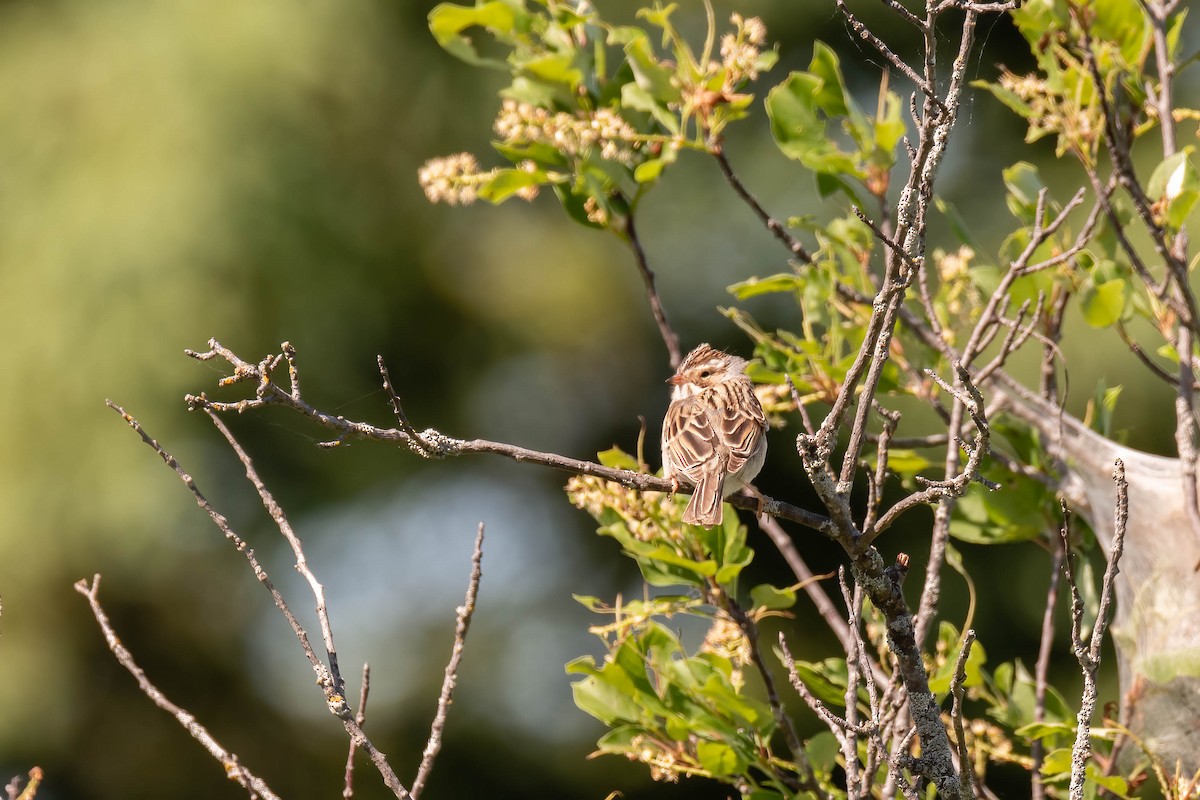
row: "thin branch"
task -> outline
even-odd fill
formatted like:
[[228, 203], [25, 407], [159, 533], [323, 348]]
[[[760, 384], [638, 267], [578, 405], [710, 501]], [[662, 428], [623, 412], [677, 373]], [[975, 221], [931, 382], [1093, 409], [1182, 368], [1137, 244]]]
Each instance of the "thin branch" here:
[[852, 633], [823, 588], [820, 581], [807, 565], [792, 539], [775, 518], [765, 515], [761, 515], [755, 518], [760, 528], [771, 540], [786, 562], [823, 619], [847, 651], [853, 645]]
[[799, 676], [794, 659], [787, 646], [785, 634], [781, 631], [779, 635], [779, 643], [791, 685], [806, 703], [826, 724], [839, 742], [847, 742], [847, 731], [869, 736], [875, 729], [873, 724], [853, 725], [830, 711], [820, 700], [813, 696]]
[[956, 444], [968, 452], [968, 459], [960, 471], [946, 480], [934, 481], [923, 481], [927, 488], [913, 493], [898, 501], [885, 512], [874, 527], [863, 529], [862, 541], [870, 543], [892, 525], [901, 515], [915, 507], [961, 496], [971, 482], [979, 482], [992, 489], [997, 488], [980, 474], [979, 469], [990, 448], [990, 434], [981, 395], [964, 369], [955, 363], [955, 370], [964, 389], [952, 387], [935, 374], [930, 374], [944, 389], [954, 395], [970, 414], [975, 425], [976, 431], [973, 443], [968, 445], [960, 440]]
[[866, 41], [883, 56], [896, 71], [904, 75], [943, 113], [947, 113], [948, 109], [943, 101], [937, 97], [934, 86], [915, 72], [904, 60], [900, 58], [862, 22], [856, 18], [846, 5], [844, 0], [836, 0], [836, 6], [851, 27], [859, 37]]
[[[510, 444], [480, 439], [471, 440], [455, 439], [431, 428], [414, 435], [395, 428], [383, 428], [323, 412], [310, 405], [301, 397], [285, 390], [274, 381], [269, 370], [270, 358], [258, 364], [246, 362], [212, 338], [207, 352], [184, 351], [190, 356], [205, 361], [220, 357], [234, 366], [234, 374], [219, 382], [223, 387], [240, 381], [256, 384], [256, 397], [232, 402], [212, 401], [205, 394], [185, 396], [189, 408], [224, 413], [232, 412], [241, 413], [271, 405], [283, 406], [338, 434], [338, 441], [350, 438], [401, 444], [423, 457], [438, 459], [472, 453], [488, 453], [503, 456], [518, 462], [539, 464], [572, 473], [599, 477], [636, 490], [671, 493], [674, 489], [670, 481], [647, 473], [606, 467], [599, 464], [550, 453], [536, 451]], [[828, 536], [832, 534], [832, 524], [828, 518], [784, 502], [763, 496], [761, 504], [756, 498], [735, 495], [727, 500], [740, 509], [759, 511], [798, 523]]]
[[[1137, 341], [1130, 336], [1124, 324], [1119, 321], [1114, 327], [1122, 341], [1133, 354], [1156, 376], [1173, 387], [1179, 388], [1179, 376], [1171, 373], [1153, 361]], [[1193, 390], [1200, 388], [1200, 384], [1193, 382]]]
[[795, 789], [801, 789], [819, 797], [829, 797], [820, 788], [791, 717], [785, 709], [775, 684], [773, 673], [763, 658], [758, 627], [754, 619], [743, 610], [733, 598], [723, 591], [713, 582], [715, 600], [741, 630], [749, 646], [750, 658], [762, 681], [773, 716], [786, 741], [797, 771], [797, 775], [783, 774], [778, 776]]
[[[1077, 719], [1076, 739], [1072, 751], [1072, 764], [1070, 786], [1070, 800], [1083, 800], [1086, 765], [1091, 753], [1090, 726], [1097, 698], [1097, 674], [1100, 661], [1103, 637], [1108, 625], [1114, 584], [1123, 550], [1128, 516], [1128, 488], [1122, 460], [1116, 459], [1113, 476], [1116, 487], [1116, 499], [1114, 517], [1114, 535], [1111, 542], [1107, 568], [1104, 574], [1098, 611], [1091, 633], [1089, 642], [1085, 644], [1082, 637], [1082, 625], [1084, 606], [1075, 576], [1070, 555], [1066, 559], [1066, 577], [1072, 593], [1072, 619], [1071, 634], [1072, 646], [1083, 675], [1084, 687]], [[1064, 548], [1069, 548], [1068, 515], [1064, 514], [1064, 522], [1061, 533]]]
[[[365, 725], [366, 715], [366, 707], [369, 694], [370, 669], [368, 663], [364, 662], [361, 678], [360, 698], [355, 718], [356, 724], [361, 728]], [[344, 800], [350, 800], [353, 796], [354, 757], [357, 750], [357, 742], [351, 737], [344, 775], [344, 783], [343, 796]]]
[[973, 770], [973, 762], [965, 736], [962, 705], [966, 680], [965, 666], [976, 637], [975, 630], [967, 630], [964, 635], [964, 639], [957, 662], [950, 688], [953, 699], [951, 715], [958, 743], [958, 758], [960, 766], [960, 793], [964, 798], [974, 796], [976, 780]]
[[[884, 231], [857, 206], [851, 206], [851, 210], [860, 221], [864, 223], [885, 246], [889, 253], [902, 261], [911, 269], [915, 271], [920, 271], [922, 266], [917, 260], [906, 253], [901, 244], [895, 241]], [[931, 314], [931, 321], [934, 319]]]
[[[388, 395], [395, 416], [402, 432], [408, 437], [407, 442], [412, 450], [425, 458], [433, 457], [429, 447], [410, 423], [404, 410], [399, 395], [394, 386], [382, 355], [377, 355], [377, 361], [378, 369], [383, 381], [383, 388]], [[301, 396], [298, 389], [294, 389], [293, 396], [297, 401]], [[293, 383], [298, 377], [293, 370]]]
[[74, 584], [74, 589], [88, 600], [95, 618], [110, 649], [118, 661], [136, 680], [140, 689], [155, 705], [175, 717], [179, 724], [221, 764], [227, 776], [247, 790], [249, 798], [264, 798], [268, 800], [279, 800], [278, 796], [258, 777], [240, 763], [237, 756], [221, 746], [206, 728], [196, 720], [194, 716], [168, 699], [147, 677], [130, 652], [121, 642], [102, 607], [98, 598], [100, 575], [95, 574], [90, 585], [85, 579]]
[[767, 212], [747, 189], [734, 172], [724, 152], [722, 144], [718, 142], [709, 149], [715, 158], [723, 174], [735, 192], [751, 209], [773, 235], [782, 242], [797, 259], [806, 264], [813, 264], [813, 259], [800, 242], [788, 230], [786, 226]]
[[[1065, 552], [1060, 541], [1051, 540], [1051, 546], [1053, 551], [1050, 577], [1048, 585], [1037, 661], [1035, 665], [1035, 695], [1034, 722], [1043, 722], [1045, 717], [1045, 700], [1048, 684], [1048, 671], [1053, 647], [1054, 615], [1062, 566]], [[1031, 744], [1032, 771], [1032, 800], [1042, 800], [1045, 796], [1045, 787], [1041, 774], [1041, 768], [1044, 758], [1044, 741], [1040, 737]]]
[[475, 610], [482, 571], [484, 524], [479, 523], [472, 559], [472, 566], [463, 605], [456, 610], [456, 625], [451, 657], [446, 667], [435, 716], [418, 771], [410, 793], [415, 800], [420, 797], [431, 770], [442, 745], [442, 738], [458, 677], [458, 673], [472, 616]]
[[[183, 469], [176, 459], [147, 434], [138, 421], [119, 406], [108, 399], [107, 405], [119, 414], [177, 475], [187, 488], [198, 505], [247, 561], [255, 576], [270, 594], [276, 606], [286, 619], [316, 675], [318, 685], [324, 693], [328, 709], [340, 720], [351, 739], [367, 752], [387, 786], [401, 800], [410, 800], [409, 793], [401, 783], [382, 752], [377, 749], [355, 722], [344, 696], [334, 688], [341, 680], [336, 681], [329, 667], [318, 658], [309, 640], [308, 635], [245, 541], [234, 531], [225, 517], [216, 511], [199, 489], [192, 477]], [[263, 365], [272, 359], [264, 359]]]
[[676, 369], [680, 364], [682, 357], [679, 338], [669, 323], [657, 289], [655, 276], [649, 265], [635, 226], [632, 210], [625, 218], [624, 236], [632, 248], [637, 266], [644, 283], [648, 302], [653, 316], [667, 350], [671, 369]]
[[323, 586], [309, 567], [300, 539], [296, 534], [283, 510], [259, 476], [250, 457], [218, 415], [210, 410], [205, 410], [212, 423], [225, 439], [243, 466], [247, 478], [256, 490], [263, 505], [290, 547], [296, 560], [295, 569], [307, 582], [315, 601], [315, 611], [322, 634], [323, 642], [326, 651], [333, 692], [345, 698], [345, 686], [339, 670], [336, 649]]

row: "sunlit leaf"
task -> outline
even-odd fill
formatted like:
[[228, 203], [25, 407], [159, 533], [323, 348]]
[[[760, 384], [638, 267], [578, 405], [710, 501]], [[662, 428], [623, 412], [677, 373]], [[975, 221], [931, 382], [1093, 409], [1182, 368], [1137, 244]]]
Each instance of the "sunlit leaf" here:
[[471, 64], [508, 70], [508, 65], [503, 61], [482, 57], [470, 39], [463, 35], [463, 31], [472, 27], [485, 28], [504, 42], [514, 33], [518, 17], [512, 5], [496, 0], [469, 7], [445, 3], [435, 6], [428, 15], [429, 27], [439, 45], [456, 57]]
[[1152, 174], [1147, 186], [1149, 195], [1165, 208], [1165, 214], [1160, 214], [1168, 226], [1176, 230], [1180, 229], [1200, 198], [1200, 175], [1191, 163], [1189, 156], [1191, 152], [1190, 146], [1176, 153], [1159, 164]]
[[529, 171], [514, 168], [498, 169], [491, 178], [479, 187], [478, 194], [480, 198], [497, 205], [523, 189], [539, 185], [547, 181], [545, 173], [539, 170]]
[[1112, 43], [1118, 47], [1126, 64], [1130, 66], [1136, 66], [1145, 49], [1151, 34], [1150, 22], [1138, 0], [1092, 0], [1092, 7], [1094, 11], [1092, 33], [1100, 41]]
[[1061, 748], [1052, 751], [1045, 756], [1043, 762], [1041, 771], [1043, 775], [1049, 776], [1064, 773], [1069, 773], [1071, 769], [1071, 750], [1068, 748]]
[[715, 776], [731, 775], [739, 772], [745, 768], [745, 764], [733, 748], [721, 742], [703, 740], [696, 744], [697, 758], [701, 765]]
[[1126, 283], [1123, 279], [1114, 279], [1098, 285], [1088, 282], [1080, 293], [1080, 309], [1085, 320], [1091, 327], [1102, 328], [1111, 326], [1122, 318], [1125, 307]]
[[752, 588], [750, 592], [751, 601], [755, 607], [776, 610], [786, 609], [792, 607], [798, 598], [794, 589], [780, 589], [769, 584], [761, 584]]
[[1039, 192], [1045, 187], [1035, 166], [1027, 162], [1021, 161], [1003, 170], [1002, 177], [1008, 192], [1007, 201], [1009, 209], [1017, 218], [1028, 224], [1033, 222]]
[[763, 278], [754, 277], [727, 287], [728, 291], [740, 300], [744, 300], [759, 295], [783, 292], [792, 292], [804, 285], [805, 281], [797, 275], [790, 273], [783, 273]]

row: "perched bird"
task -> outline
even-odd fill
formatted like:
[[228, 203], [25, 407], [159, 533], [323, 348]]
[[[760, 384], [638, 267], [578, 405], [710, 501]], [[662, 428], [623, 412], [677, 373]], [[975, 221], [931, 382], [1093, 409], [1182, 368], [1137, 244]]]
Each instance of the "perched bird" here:
[[676, 486], [689, 485], [695, 488], [682, 519], [685, 523], [703, 526], [720, 525], [723, 515], [722, 500], [752, 481], [762, 467], [766, 452], [766, 419], [750, 380], [744, 373], [747, 362], [702, 343], [686, 356], [668, 383], [672, 385], [671, 402], [664, 419], [662, 435], [663, 475]]

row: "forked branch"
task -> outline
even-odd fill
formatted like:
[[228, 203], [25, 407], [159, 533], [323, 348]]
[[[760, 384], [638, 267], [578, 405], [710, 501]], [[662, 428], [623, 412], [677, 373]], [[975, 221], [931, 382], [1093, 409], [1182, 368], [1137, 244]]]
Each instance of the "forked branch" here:
[[[284, 360], [283, 356], [270, 356], [257, 363], [245, 361], [212, 338], [207, 352], [185, 351], [188, 355], [203, 361], [221, 357], [233, 367], [233, 374], [219, 381], [221, 387], [243, 382], [255, 385], [255, 397], [232, 402], [214, 401], [203, 394], [186, 396], [190, 410], [200, 409], [217, 413], [241, 413], [270, 405], [282, 406], [337, 434], [336, 438], [323, 444], [332, 448], [351, 438], [401, 444], [423, 457], [437, 459], [475, 453], [488, 453], [502, 456], [518, 462], [539, 464], [575, 474], [595, 476], [636, 490], [669, 493], [675, 490], [670, 481], [648, 473], [607, 467], [600, 464], [551, 453], [532, 450], [511, 444], [480, 439], [469, 440], [453, 438], [431, 428], [419, 433], [409, 425], [401, 410], [396, 412], [401, 428], [385, 428], [324, 412], [308, 404], [299, 392], [298, 383], [292, 382], [286, 389], [276, 381], [275, 371]], [[828, 518], [779, 500], [763, 496], [761, 504], [757, 498], [736, 495], [727, 499], [734, 507], [757, 511], [798, 523], [829, 536], [833, 528]], [[395, 412], [400, 401], [384, 371], [385, 384]], [[291, 353], [289, 379], [295, 372], [294, 349], [286, 341], [282, 346], [283, 355]]]

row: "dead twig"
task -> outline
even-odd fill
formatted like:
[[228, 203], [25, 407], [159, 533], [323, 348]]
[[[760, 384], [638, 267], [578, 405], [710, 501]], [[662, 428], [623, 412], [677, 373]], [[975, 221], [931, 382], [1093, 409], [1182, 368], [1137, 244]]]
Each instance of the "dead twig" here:
[[[356, 724], [361, 728], [365, 725], [366, 717], [366, 707], [369, 694], [370, 669], [368, 663], [364, 662], [361, 679], [360, 697], [355, 719]], [[343, 796], [344, 800], [350, 800], [353, 796], [354, 758], [358, 746], [352, 737], [349, 745], [344, 777], [344, 783]]]
[[[247, 544], [232, 528], [226, 518], [215, 509], [201, 492], [195, 482], [172, 455], [147, 434], [138, 421], [110, 400], [106, 403], [122, 417], [177, 475], [189, 490], [198, 505], [247, 561], [255, 576], [271, 595], [276, 606], [286, 619], [316, 675], [316, 681], [325, 696], [327, 706], [331, 713], [338, 717], [350, 738], [366, 751], [389, 789], [401, 800], [409, 800], [409, 793], [399, 780], [384, 754], [378, 750], [357, 724], [342, 693], [340, 675], [335, 674], [336, 662], [332, 657], [337, 651], [330, 649], [331, 662], [328, 666], [317, 656], [304, 629]], [[332, 646], [332, 634], [326, 619], [322, 626]], [[214, 415], [214, 422], [229, 438], [233, 438]], [[323, 594], [318, 594], [319, 608], [323, 607]], [[273, 360], [277, 365], [283, 356]]]
[[[98, 598], [100, 575], [95, 574], [90, 584], [83, 579], [74, 584], [75, 590], [86, 598], [109, 647], [119, 663], [135, 678], [141, 691], [157, 706], [173, 716], [186, 731], [220, 763], [229, 779], [246, 789], [250, 798], [280, 799], [264, 781], [240, 763], [237, 756], [221, 746], [206, 728], [191, 714], [168, 699], [149, 679], [137, 664], [129, 650], [122, 644], [102, 607]], [[32, 782], [26, 791], [33, 787]]]
[[[1084, 642], [1082, 632], [1084, 605], [1077, 583], [1070, 555], [1065, 558], [1066, 577], [1072, 593], [1071, 634], [1072, 647], [1083, 674], [1084, 684], [1077, 720], [1076, 738], [1072, 751], [1072, 766], [1069, 792], [1071, 800], [1083, 800], [1086, 766], [1092, 751], [1090, 739], [1090, 726], [1097, 699], [1097, 674], [1100, 662], [1103, 637], [1108, 625], [1114, 583], [1123, 549], [1128, 515], [1128, 484], [1125, 478], [1124, 465], [1119, 458], [1115, 463], [1113, 477], [1116, 486], [1115, 531], [1111, 542], [1108, 564], [1103, 577], [1098, 611], [1088, 643]], [[1069, 549], [1069, 516], [1064, 509], [1064, 522], [1061, 532], [1064, 548]]]
[[419, 798], [442, 745], [442, 737], [457, 681], [460, 664], [471, 619], [475, 609], [482, 572], [484, 525], [481, 521], [478, 528], [472, 559], [472, 565], [464, 602], [456, 611], [456, 625], [451, 657], [447, 665], [434, 719], [431, 725], [431, 730], [411, 792], [414, 799]]
[[[674, 489], [671, 482], [648, 473], [606, 467], [599, 464], [495, 441], [456, 439], [431, 428], [417, 434], [410, 424], [408, 432], [401, 428], [383, 428], [323, 412], [307, 403], [294, 387], [289, 391], [274, 380], [272, 371], [281, 361], [270, 356], [257, 363], [247, 362], [212, 338], [206, 352], [184, 351], [192, 357], [204, 361], [220, 357], [234, 368], [233, 374], [219, 381], [222, 387], [245, 381], [256, 385], [256, 396], [233, 402], [213, 401], [205, 395], [187, 395], [185, 399], [190, 409], [226, 413], [241, 413], [271, 405], [283, 406], [338, 434], [331, 447], [349, 438], [401, 444], [423, 457], [437, 459], [475, 453], [488, 453], [503, 456], [518, 462], [539, 464], [572, 473], [599, 477], [638, 490], [671, 493]], [[727, 500], [737, 508], [759, 511], [800, 524], [827, 535], [832, 531], [830, 519], [785, 502], [766, 497], [761, 502], [755, 497], [733, 496]], [[393, 392], [392, 403], [399, 402]]]

